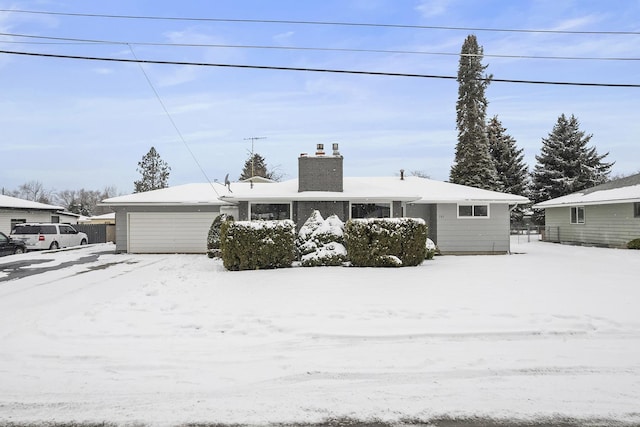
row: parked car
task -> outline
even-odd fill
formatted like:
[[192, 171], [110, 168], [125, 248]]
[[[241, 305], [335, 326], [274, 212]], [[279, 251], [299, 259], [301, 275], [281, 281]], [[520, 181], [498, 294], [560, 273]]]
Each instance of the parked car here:
[[16, 240], [24, 242], [27, 250], [55, 249], [73, 246], [84, 245], [88, 243], [88, 238], [86, 234], [78, 231], [70, 225], [53, 223], [28, 223], [24, 224], [17, 224], [12, 231], [10, 237]]
[[20, 254], [26, 252], [26, 245], [21, 241], [17, 241], [12, 239], [4, 234], [5, 233], [0, 232], [0, 256], [15, 254]]

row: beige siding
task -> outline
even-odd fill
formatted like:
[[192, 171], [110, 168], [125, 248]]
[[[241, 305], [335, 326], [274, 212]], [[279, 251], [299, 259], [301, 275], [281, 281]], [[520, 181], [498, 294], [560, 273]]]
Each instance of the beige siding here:
[[578, 243], [617, 247], [625, 247], [627, 242], [635, 238], [640, 238], [640, 218], [634, 218], [633, 203], [616, 204], [585, 206], [585, 224], [570, 224], [570, 207], [554, 208], [545, 209], [545, 221], [547, 233], [547, 239], [570, 243]]
[[437, 244], [442, 253], [507, 253], [510, 249], [510, 232], [509, 209], [508, 205], [502, 204], [490, 204], [489, 218], [457, 218], [458, 204], [438, 204], [437, 211]]

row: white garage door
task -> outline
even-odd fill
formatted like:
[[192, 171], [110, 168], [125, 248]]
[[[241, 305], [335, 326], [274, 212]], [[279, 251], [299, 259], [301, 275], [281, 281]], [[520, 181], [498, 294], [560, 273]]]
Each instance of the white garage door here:
[[128, 252], [133, 253], [206, 253], [207, 234], [213, 221], [218, 214], [214, 212], [193, 212], [187, 213], [128, 213]]

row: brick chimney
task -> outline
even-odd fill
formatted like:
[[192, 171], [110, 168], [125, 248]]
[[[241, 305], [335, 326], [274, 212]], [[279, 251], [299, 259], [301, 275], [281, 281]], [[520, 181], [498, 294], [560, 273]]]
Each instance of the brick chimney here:
[[312, 191], [343, 192], [343, 158], [340, 154], [338, 148], [338, 144], [334, 142], [332, 155], [325, 155], [324, 148], [324, 144], [317, 144], [315, 156], [309, 156], [306, 154], [300, 154], [298, 165], [299, 179], [299, 192]]

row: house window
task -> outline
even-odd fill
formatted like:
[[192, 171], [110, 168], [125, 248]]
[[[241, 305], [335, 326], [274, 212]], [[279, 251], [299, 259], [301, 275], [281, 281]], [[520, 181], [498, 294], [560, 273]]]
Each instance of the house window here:
[[570, 219], [571, 224], [584, 224], [585, 222], [585, 208], [583, 207], [571, 207], [571, 221]]
[[634, 217], [639, 218], [640, 218], [640, 202], [635, 202], [634, 205]]
[[251, 213], [251, 220], [284, 220], [291, 219], [291, 206], [287, 203], [277, 204], [258, 203], [250, 205]]
[[60, 223], [60, 217], [56, 215], [52, 215], [51, 218], [51, 223]]
[[353, 203], [351, 206], [351, 218], [391, 218], [391, 203]]
[[458, 217], [461, 218], [484, 217], [489, 217], [489, 206], [485, 204], [479, 204], [475, 205], [458, 205]]

